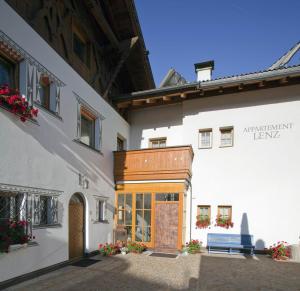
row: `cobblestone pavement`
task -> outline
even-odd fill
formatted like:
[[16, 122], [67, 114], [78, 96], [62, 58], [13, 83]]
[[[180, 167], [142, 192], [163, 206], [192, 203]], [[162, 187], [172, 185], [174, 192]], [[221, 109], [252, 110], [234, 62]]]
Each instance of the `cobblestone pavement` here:
[[266, 256], [258, 255], [253, 258], [239, 255], [217, 255], [199, 254], [172, 258], [150, 257], [145, 254], [139, 255], [129, 254], [125, 256], [119, 255], [112, 257], [104, 258], [97, 256], [92, 258], [102, 260], [88, 267], [82, 267], [68, 266], [12, 287], [6, 290], [34, 291], [39, 290], [78, 290], [82, 291], [93, 290], [210, 290], [244, 290], [282, 290], [287, 291], [300, 290], [300, 264], [293, 262], [275, 262]]

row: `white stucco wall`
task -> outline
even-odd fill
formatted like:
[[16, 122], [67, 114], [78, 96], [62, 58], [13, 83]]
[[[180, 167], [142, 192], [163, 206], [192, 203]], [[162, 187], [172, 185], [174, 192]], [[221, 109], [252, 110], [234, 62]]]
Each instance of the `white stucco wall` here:
[[[300, 209], [298, 190], [300, 185], [299, 155], [300, 137], [300, 86], [293, 86], [207, 98], [185, 101], [180, 105], [138, 110], [132, 112], [131, 121], [131, 144], [147, 148], [149, 138], [165, 135], [171, 141], [168, 145], [192, 144], [194, 152], [192, 187], [192, 238], [199, 239], [206, 243], [207, 232], [248, 233], [252, 234], [257, 248], [262, 249], [279, 240], [284, 240], [290, 243], [298, 243], [300, 234], [300, 223], [298, 217]], [[232, 205], [234, 227], [228, 230], [212, 225], [209, 230], [195, 229], [197, 210], [197, 205], [211, 205], [213, 223], [216, 217], [218, 205]], [[245, 128], [257, 126], [283, 124], [292, 123], [291, 129], [281, 130], [279, 138], [254, 140], [253, 134], [244, 132]], [[234, 146], [227, 148], [219, 148], [220, 136], [219, 127], [234, 126]], [[213, 128], [213, 147], [209, 149], [198, 149], [198, 129]], [[160, 125], [168, 124], [168, 116], [176, 116], [176, 128], [169, 122], [169, 128]], [[178, 115], [182, 110], [182, 117]], [[140, 144], [140, 137], [144, 138]]]
[[[59, 190], [64, 192], [59, 198], [59, 217], [62, 227], [39, 229], [34, 230], [34, 234], [39, 245], [12, 253], [0, 255], [0, 281], [5, 280], [44, 267], [55, 264], [68, 259], [68, 205], [70, 197], [76, 192], [81, 192], [84, 196], [87, 207], [86, 212], [86, 252], [92, 251], [98, 248], [98, 244], [112, 240], [114, 195], [113, 160], [112, 150], [116, 150], [117, 133], [129, 140], [129, 124], [105, 101], [20, 17], [2, 0], [0, 6], [0, 29], [66, 84], [61, 91], [61, 120], [51, 115], [46, 111], [40, 108], [37, 120], [39, 125], [29, 122], [23, 123], [16, 117], [10, 113], [0, 108], [0, 183]], [[77, 108], [77, 102], [73, 92], [77, 94], [104, 117], [102, 139], [102, 155], [73, 141], [76, 136]], [[93, 223], [96, 217], [96, 201], [93, 195], [108, 197], [108, 216], [109, 224]], [[89, 181], [89, 189], [83, 189], [79, 186], [78, 173], [84, 174]]]

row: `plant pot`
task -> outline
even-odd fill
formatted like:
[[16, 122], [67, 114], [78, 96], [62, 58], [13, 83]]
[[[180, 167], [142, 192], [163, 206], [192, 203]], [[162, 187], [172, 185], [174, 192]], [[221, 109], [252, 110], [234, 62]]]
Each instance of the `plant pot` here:
[[121, 253], [122, 255], [126, 255], [128, 253], [126, 251], [122, 251]]
[[289, 259], [289, 257], [285, 256], [282, 256], [278, 257], [274, 260], [279, 261], [285, 261]]
[[26, 243], [24, 244], [14, 244], [10, 245], [8, 251], [10, 252], [15, 251], [19, 249], [26, 248], [28, 244]]

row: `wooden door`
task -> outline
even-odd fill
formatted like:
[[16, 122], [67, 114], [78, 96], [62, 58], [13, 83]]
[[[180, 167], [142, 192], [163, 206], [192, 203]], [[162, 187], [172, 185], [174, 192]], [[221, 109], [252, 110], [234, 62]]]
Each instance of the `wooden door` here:
[[69, 257], [70, 259], [83, 256], [84, 250], [84, 205], [82, 199], [71, 199], [69, 206]]
[[156, 203], [155, 208], [155, 249], [177, 249], [178, 243], [178, 219], [179, 215], [178, 211], [178, 203], [175, 202], [171, 203], [165, 202], [167, 203]]

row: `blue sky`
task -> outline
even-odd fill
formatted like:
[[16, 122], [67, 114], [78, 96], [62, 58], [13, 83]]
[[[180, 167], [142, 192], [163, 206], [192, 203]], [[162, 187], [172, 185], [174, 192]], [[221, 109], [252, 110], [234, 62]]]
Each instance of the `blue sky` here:
[[[300, 0], [226, 0], [211, 0], [207, 1], [199, 0], [135, 0], [135, 2], [147, 49], [151, 52], [149, 56], [157, 87], [169, 68], [173, 67], [189, 81], [195, 81], [194, 63], [212, 59], [216, 62], [213, 77], [218, 77], [261, 70], [268, 67], [300, 40]], [[294, 61], [300, 63], [299, 53]]]

